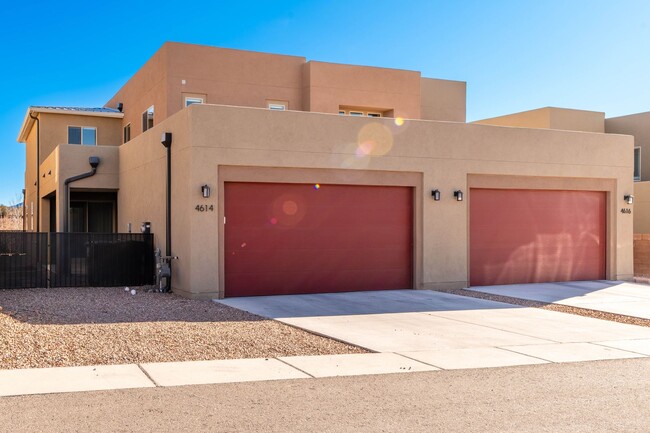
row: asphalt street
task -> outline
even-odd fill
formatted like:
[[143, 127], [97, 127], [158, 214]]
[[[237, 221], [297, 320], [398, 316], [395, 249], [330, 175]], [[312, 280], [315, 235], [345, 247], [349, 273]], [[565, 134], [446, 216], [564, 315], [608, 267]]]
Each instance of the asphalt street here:
[[242, 383], [11, 397], [0, 398], [0, 432], [354, 432], [650, 432], [650, 358], [619, 360], [398, 374]]

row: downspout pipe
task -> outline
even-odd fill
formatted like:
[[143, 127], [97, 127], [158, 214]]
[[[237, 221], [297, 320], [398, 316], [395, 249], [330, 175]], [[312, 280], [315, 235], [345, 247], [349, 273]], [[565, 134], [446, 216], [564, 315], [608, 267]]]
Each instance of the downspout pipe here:
[[25, 232], [26, 230], [26, 205], [25, 201], [26, 193], [26, 189], [22, 189], [23, 202], [22, 211], [22, 231]]
[[90, 156], [89, 159], [89, 163], [91, 167], [91, 171], [84, 173], [68, 178], [64, 182], [64, 206], [65, 210], [64, 221], [64, 226], [63, 231], [68, 233], [69, 229], [70, 198], [69, 184], [76, 181], [90, 177], [95, 176], [97, 168], [100, 163], [100, 158], [96, 156]]
[[30, 110], [29, 116], [36, 122], [37, 131], [36, 150], [36, 232], [40, 232], [40, 121], [38, 115], [34, 116]]
[[171, 289], [171, 217], [171, 156], [172, 134], [171, 132], [165, 132], [162, 134], [161, 143], [166, 149], [166, 161], [167, 165], [166, 184], [166, 249], [165, 256], [170, 260], [169, 267], [170, 276], [166, 280], [167, 287], [166, 285], [165, 291], [169, 292]]

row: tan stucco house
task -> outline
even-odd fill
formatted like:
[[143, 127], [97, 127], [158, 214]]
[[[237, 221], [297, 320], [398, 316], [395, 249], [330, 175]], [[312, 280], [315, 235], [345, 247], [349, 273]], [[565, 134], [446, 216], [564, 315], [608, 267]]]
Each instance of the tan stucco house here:
[[650, 112], [644, 112], [624, 116], [609, 118], [605, 119], [605, 132], [610, 133], [632, 135], [634, 138], [634, 192], [635, 198], [634, 200], [636, 211], [634, 218], [634, 234], [650, 234]]
[[[421, 77], [420, 72], [308, 61], [304, 58], [167, 42], [102, 108], [29, 107], [18, 141], [26, 142], [27, 162], [25, 177], [26, 229], [45, 231], [138, 231], [144, 221], [150, 222], [158, 246], [165, 251], [168, 238], [174, 256], [172, 290], [190, 298], [391, 289], [460, 288], [475, 285], [590, 279], [632, 279], [633, 220], [626, 196], [633, 194], [633, 136], [604, 133], [604, 114], [551, 108], [512, 120], [499, 118], [468, 124], [465, 117], [466, 83]], [[166, 216], [168, 162], [170, 166], [171, 205], [168, 231]], [[95, 172], [88, 163], [91, 155], [101, 159]], [[86, 172], [82, 180], [68, 180]]]

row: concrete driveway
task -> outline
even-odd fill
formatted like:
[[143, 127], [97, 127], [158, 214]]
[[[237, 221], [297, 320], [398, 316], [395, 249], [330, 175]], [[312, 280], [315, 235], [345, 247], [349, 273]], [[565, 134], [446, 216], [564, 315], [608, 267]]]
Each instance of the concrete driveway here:
[[650, 328], [531, 308], [431, 291], [400, 290], [395, 291], [360, 292], [328, 294], [233, 298], [217, 301], [225, 304], [377, 352], [392, 353], [443, 369], [488, 367], [640, 357], [650, 356]]
[[650, 319], [650, 286], [646, 285], [619, 281], [579, 281], [577, 282], [522, 284], [480, 287], [474, 287], [469, 289], [479, 292], [564, 305], [595, 310], [636, 317]]

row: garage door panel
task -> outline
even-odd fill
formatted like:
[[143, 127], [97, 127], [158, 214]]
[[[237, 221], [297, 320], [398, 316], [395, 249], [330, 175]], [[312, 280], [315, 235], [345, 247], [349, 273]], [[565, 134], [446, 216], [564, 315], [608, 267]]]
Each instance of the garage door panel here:
[[236, 296], [258, 296], [291, 294], [330, 293], [350, 291], [357, 291], [403, 289], [411, 289], [411, 284], [404, 284], [402, 272], [398, 270], [380, 270], [370, 276], [363, 270], [330, 270], [304, 274], [297, 274], [293, 279], [285, 279], [285, 272], [265, 272], [253, 274], [249, 273], [233, 274], [230, 279], [231, 284], [236, 285], [239, 289]]
[[[356, 249], [339, 249], [317, 250], [306, 249], [286, 250], [265, 251], [248, 249], [233, 253], [228, 270], [229, 274], [240, 273], [279, 272], [291, 272], [297, 268], [304, 272], [314, 272], [323, 269], [350, 270], [362, 270], [366, 268], [368, 262], [372, 262], [375, 266], [385, 269], [401, 269], [403, 265], [403, 256], [410, 252], [405, 249], [380, 248], [360, 251]], [[255, 268], [251, 271], [250, 264], [255, 263]]]
[[246, 296], [297, 293], [309, 293], [410, 288], [412, 284], [412, 188], [334, 185], [321, 185], [317, 190], [314, 185], [249, 183], [225, 183], [225, 296]]
[[606, 193], [593, 191], [555, 191], [472, 189], [470, 193], [470, 285], [511, 284], [515, 283], [605, 279], [606, 226]]
[[[364, 238], [364, 248], [404, 248], [405, 227], [394, 228], [388, 227], [362, 227], [355, 229], [336, 229], [337, 236], [333, 236], [329, 231], [316, 229], [308, 230], [296, 228], [292, 229], [270, 228], [261, 229], [249, 228], [238, 229], [236, 234], [229, 238], [225, 247], [228, 253], [259, 248], [263, 248], [265, 251], [281, 249], [313, 248], [317, 249], [348, 248], [355, 249], [359, 247], [359, 238]], [[381, 230], [381, 236], [374, 235]]]

